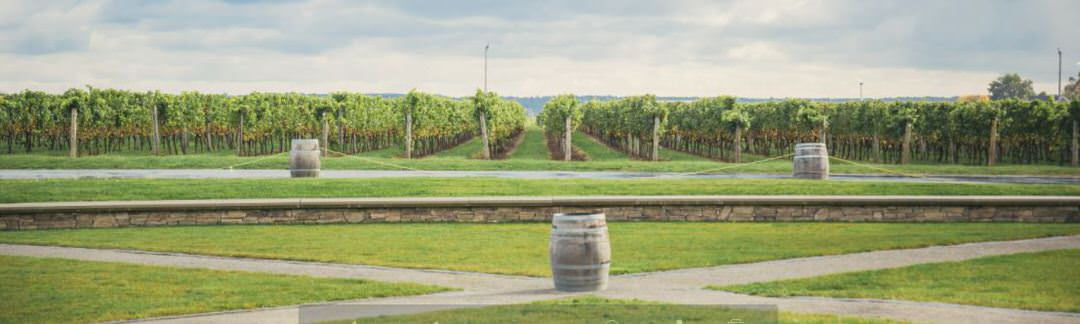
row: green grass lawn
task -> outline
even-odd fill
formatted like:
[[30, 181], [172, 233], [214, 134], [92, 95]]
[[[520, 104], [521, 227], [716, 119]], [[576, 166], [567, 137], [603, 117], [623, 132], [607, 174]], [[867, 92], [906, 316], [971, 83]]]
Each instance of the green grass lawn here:
[[0, 203], [64, 201], [266, 198], [404, 197], [528, 196], [633, 195], [1080, 195], [1080, 185], [1033, 185], [834, 181], [760, 179], [756, 180], [664, 179], [514, 179], [479, 177], [454, 178], [287, 179], [83, 179], [13, 180], [0, 180]]
[[666, 148], [661, 148], [659, 151], [660, 160], [665, 161], [712, 161], [705, 157], [678, 151]]
[[[623, 171], [659, 172], [695, 172], [727, 166], [732, 164], [698, 158], [656, 162], [631, 160], [624, 154], [610, 149], [577, 132], [573, 140], [574, 145], [588, 154], [591, 160], [569, 162], [530, 158], [517, 158], [489, 161], [465, 158], [472, 152], [471, 143], [466, 143], [450, 151], [420, 159], [408, 160], [400, 158], [401, 149], [396, 147], [356, 154], [367, 159], [375, 159], [379, 164], [368, 160], [337, 156], [322, 158], [322, 168], [328, 170], [360, 169], [365, 170], [392, 170], [399, 169], [385, 164], [390, 163], [423, 170], [494, 170]], [[288, 160], [285, 154], [271, 157], [238, 157], [228, 152], [154, 157], [144, 153], [135, 153], [89, 156], [72, 159], [63, 155], [51, 153], [0, 155], [0, 169], [180, 169], [225, 168], [239, 164], [244, 164], [236, 168], [255, 169], [288, 169]], [[890, 164], [867, 164], [870, 168], [838, 162], [833, 162], [831, 169], [833, 173], [848, 173], [871, 174], [889, 173], [875, 168], [882, 168], [910, 174], [975, 174], [998, 175], [1080, 175], [1080, 168], [1052, 165], [998, 165], [994, 167], [959, 165], [921, 164], [898, 165]], [[725, 172], [786, 174], [791, 172], [791, 162], [787, 160], [776, 160], [767, 162], [725, 170]], [[747, 161], [753, 160], [753, 156], [748, 156]]]
[[[550, 225], [545, 223], [485, 224], [450, 223], [414, 223], [410, 224], [386, 224], [168, 227], [0, 232], [0, 242], [6, 243], [148, 250], [214, 255], [330, 262], [416, 268], [432, 268], [536, 276], [549, 276], [548, 244]], [[959, 223], [947, 224], [851, 223], [700, 223], [621, 222], [609, 224], [613, 251], [612, 273], [618, 274], [752, 262], [810, 256], [984, 241], [1008, 240], [1080, 233], [1080, 224]]]
[[449, 159], [466, 160], [479, 158], [482, 147], [482, 143], [480, 137], [475, 137], [467, 141], [458, 145], [436, 153], [422, 159], [445, 160]]
[[[402, 147], [398, 146], [392, 146], [386, 148], [357, 153], [356, 156], [368, 158], [376, 158], [388, 160], [396, 159], [399, 157], [404, 155], [404, 151]], [[330, 161], [349, 160], [349, 158], [338, 155], [332, 155], [328, 158], [324, 158], [323, 161]]]
[[709, 288], [758, 295], [783, 297], [792, 296], [812, 296], [906, 300], [963, 304], [1049, 311], [1080, 312], [1080, 282], [1077, 271], [1080, 267], [1080, 250], [1058, 250], [1042, 252], [988, 257], [966, 261], [917, 265], [901, 268], [839, 274], [803, 279]]
[[[410, 315], [385, 316], [336, 322], [332, 323], [488, 323], [727, 323], [760, 323], [764, 322], [795, 323], [897, 323], [892, 320], [817, 314], [781, 313], [777, 314], [773, 311], [762, 309], [727, 307], [711, 305], [681, 305], [654, 303], [635, 300], [606, 299], [589, 296], [583, 297], [525, 304], [507, 305], [430, 312]], [[734, 318], [742, 321], [735, 322]]]
[[543, 130], [539, 127], [532, 126], [525, 128], [522, 141], [508, 158], [514, 160], [539, 160], [543, 161], [550, 160], [550, 154], [545, 142]]
[[590, 136], [580, 131], [574, 131], [571, 140], [572, 144], [583, 152], [589, 157], [589, 161], [584, 163], [599, 161], [613, 161], [630, 162], [629, 156], [621, 152], [614, 150], [599, 142]]
[[241, 309], [247, 309], [326, 301], [423, 294], [447, 290], [439, 287], [411, 284], [385, 283], [356, 279], [332, 279], [244, 272], [191, 269], [125, 264], [11, 256], [0, 256], [0, 323], [43, 323], [98, 322]]

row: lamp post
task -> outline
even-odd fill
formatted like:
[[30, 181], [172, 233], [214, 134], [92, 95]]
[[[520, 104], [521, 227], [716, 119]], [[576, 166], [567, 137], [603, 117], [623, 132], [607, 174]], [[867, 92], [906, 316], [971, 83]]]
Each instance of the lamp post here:
[[1062, 93], [1062, 52], [1060, 48], [1058, 48], [1057, 50], [1059, 61], [1058, 72], [1058, 92], [1057, 97], [1061, 99]]
[[483, 86], [484, 92], [487, 92], [487, 62], [488, 52], [490, 45], [491, 44], [485, 44], [484, 52], [483, 73]]

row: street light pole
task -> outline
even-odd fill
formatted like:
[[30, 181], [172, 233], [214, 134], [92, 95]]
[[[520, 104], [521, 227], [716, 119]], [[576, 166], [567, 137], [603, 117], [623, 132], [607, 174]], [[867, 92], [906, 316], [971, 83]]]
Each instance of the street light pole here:
[[483, 76], [483, 84], [484, 92], [487, 92], [487, 62], [488, 52], [490, 44], [486, 44], [484, 49]]
[[1062, 94], [1062, 52], [1060, 48], [1057, 49], [1057, 50], [1059, 58], [1058, 85], [1058, 97], [1060, 98]]

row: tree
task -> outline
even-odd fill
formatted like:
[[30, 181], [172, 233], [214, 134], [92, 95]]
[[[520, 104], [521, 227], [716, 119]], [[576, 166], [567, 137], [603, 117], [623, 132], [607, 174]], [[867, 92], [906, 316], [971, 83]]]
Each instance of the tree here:
[[1078, 72], [1077, 77], [1069, 77], [1068, 84], [1064, 88], [1062, 94], [1065, 98], [1080, 98], [1080, 72]]
[[1022, 99], [1026, 99], [1035, 96], [1032, 80], [1025, 80], [1015, 73], [1010, 73], [1002, 76], [990, 83], [988, 88], [991, 100], [998, 100], [1011, 98]]
[[472, 99], [479, 126], [481, 131], [482, 151], [482, 159], [489, 160], [492, 158], [491, 153], [491, 148], [489, 134], [487, 126], [487, 118], [498, 103], [499, 99], [498, 95], [493, 92], [485, 92], [477, 88], [476, 94]]
[[572, 94], [565, 94], [554, 97], [544, 104], [543, 108], [537, 119], [538, 123], [543, 125], [546, 131], [554, 136], [555, 139], [561, 141], [563, 156], [564, 161], [570, 161], [572, 156], [572, 133], [579, 125], [583, 115], [577, 98]]

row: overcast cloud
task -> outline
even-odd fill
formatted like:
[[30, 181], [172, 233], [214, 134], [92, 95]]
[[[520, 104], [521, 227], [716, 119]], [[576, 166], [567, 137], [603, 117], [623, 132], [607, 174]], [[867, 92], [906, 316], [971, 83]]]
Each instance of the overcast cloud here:
[[726, 94], [748, 97], [857, 97], [860, 79], [868, 97], [903, 96], [945, 96], [986, 92], [987, 82], [1004, 72], [1016, 72], [1035, 81], [1036, 91], [1057, 92], [1057, 46], [1065, 52], [1065, 76], [1076, 75], [1080, 58], [1080, 1], [532, 1], [207, 1], [10, 1], [0, 3], [0, 91], [17, 91], [27, 88], [57, 91], [80, 86], [243, 93], [254, 91], [328, 92], [342, 90], [366, 92], [405, 92], [412, 88], [449, 95], [467, 95], [482, 85], [482, 49], [490, 41], [489, 88], [505, 95], [541, 95], [562, 93], [626, 95], [644, 93], [675, 96], [706, 96]]

